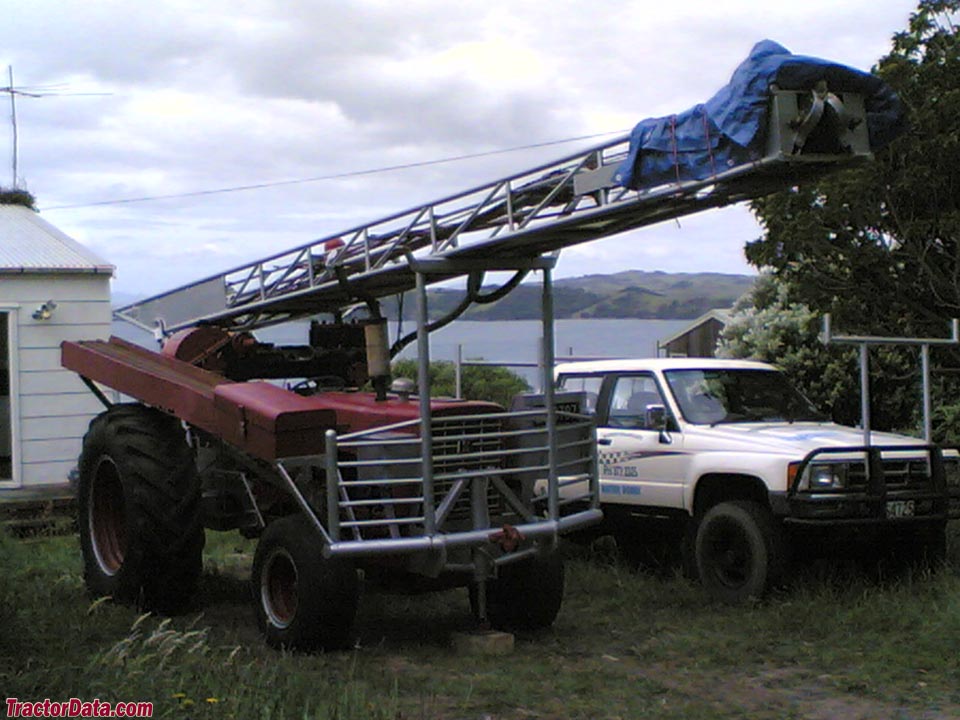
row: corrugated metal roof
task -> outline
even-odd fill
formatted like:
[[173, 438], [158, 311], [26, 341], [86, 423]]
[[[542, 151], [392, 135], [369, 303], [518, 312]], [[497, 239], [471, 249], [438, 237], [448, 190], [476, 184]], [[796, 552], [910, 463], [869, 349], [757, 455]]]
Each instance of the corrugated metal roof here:
[[113, 274], [113, 266], [40, 217], [36, 212], [23, 206], [0, 204], [0, 273], [75, 272]]

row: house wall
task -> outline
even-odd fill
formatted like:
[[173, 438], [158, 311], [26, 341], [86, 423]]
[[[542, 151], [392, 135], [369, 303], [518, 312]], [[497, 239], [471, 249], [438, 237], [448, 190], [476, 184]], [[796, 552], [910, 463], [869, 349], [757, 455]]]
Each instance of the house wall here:
[[[80, 453], [82, 438], [92, 417], [104, 409], [78, 376], [60, 367], [60, 343], [65, 340], [105, 339], [109, 337], [111, 316], [109, 276], [89, 274], [39, 274], [0, 274], [0, 311], [10, 312], [11, 336], [16, 344], [11, 350], [10, 398], [13, 429], [13, 480], [0, 486], [31, 488], [65, 485]], [[41, 304], [50, 300], [58, 304], [49, 320], [36, 320], [31, 316]]]
[[714, 357], [717, 341], [724, 325], [714, 318], [708, 318], [707, 320], [691, 328], [681, 336], [666, 344], [667, 356], [704, 357]]

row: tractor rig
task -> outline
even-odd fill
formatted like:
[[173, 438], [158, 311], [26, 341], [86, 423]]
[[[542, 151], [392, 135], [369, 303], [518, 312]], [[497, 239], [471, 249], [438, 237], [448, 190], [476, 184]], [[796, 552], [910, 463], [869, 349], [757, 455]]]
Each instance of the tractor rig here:
[[[794, 55], [764, 40], [715, 98], [680, 115], [642, 121], [632, 134], [549, 163], [236, 268], [117, 310], [116, 316], [153, 332], [163, 345], [158, 353], [117, 339], [62, 343], [62, 365], [78, 374], [107, 408], [90, 424], [79, 461], [79, 525], [87, 589], [159, 612], [175, 612], [189, 604], [201, 571], [205, 527], [259, 538], [251, 579], [256, 615], [269, 645], [296, 649], [335, 648], [350, 644], [361, 582], [408, 592], [467, 586], [476, 619], [502, 629], [531, 629], [551, 625], [562, 604], [564, 567], [557, 551], [558, 536], [600, 521], [595, 428], [579, 394], [554, 392], [551, 273], [560, 249], [701, 211], [762, 196], [866, 159], [890, 138], [900, 120], [896, 97], [877, 78], [828, 62]], [[428, 334], [476, 302], [489, 302], [506, 294], [531, 272], [542, 274], [544, 393], [521, 397], [510, 412], [492, 403], [430, 397]], [[380, 301], [413, 290], [417, 301], [417, 332], [390, 344]], [[454, 314], [431, 323], [426, 290], [428, 284], [466, 277], [467, 297]], [[254, 331], [285, 322], [310, 319], [305, 345], [279, 347], [257, 340]], [[418, 352], [418, 390], [390, 383], [390, 358], [415, 339]], [[485, 272], [510, 271], [513, 277], [494, 293], [481, 292]], [[114, 404], [103, 387], [128, 397], [132, 401]]]

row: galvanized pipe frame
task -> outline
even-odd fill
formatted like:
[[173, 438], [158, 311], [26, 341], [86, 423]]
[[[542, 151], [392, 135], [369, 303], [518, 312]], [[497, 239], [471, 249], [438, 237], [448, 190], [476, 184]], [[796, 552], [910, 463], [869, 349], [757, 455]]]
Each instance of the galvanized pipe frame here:
[[[558, 532], [591, 524], [600, 516], [597, 508], [563, 517], [537, 518], [513, 493], [502, 479], [503, 474], [550, 470], [550, 464], [502, 467], [446, 474], [454, 483], [446, 492], [435, 512], [433, 532], [427, 532], [427, 518], [431, 513], [403, 518], [391, 517], [372, 520], [340, 520], [340, 512], [354, 507], [408, 505], [423, 503], [426, 512], [426, 492], [415, 498], [379, 498], [371, 500], [350, 500], [347, 491], [349, 487], [392, 486], [417, 484], [417, 479], [388, 479], [343, 482], [339, 467], [353, 464], [353, 460], [338, 461], [340, 447], [334, 430], [327, 433], [327, 452], [323, 459], [327, 470], [328, 513], [326, 530], [321, 530], [329, 554], [359, 557], [381, 554], [402, 554], [489, 543], [491, 534], [497, 529], [488, 526], [470, 531], [442, 532], [442, 528], [453, 505], [468, 485], [475, 486], [477, 478], [488, 477], [514, 512], [525, 521], [516, 527], [526, 538], [557, 538], [551, 527]], [[422, 525], [424, 534], [415, 536], [369, 539], [358, 537], [348, 542], [340, 538], [341, 529], [371, 529]], [[322, 525], [285, 470], [281, 461], [278, 465], [301, 509], [309, 512], [316, 527]], [[557, 486], [581, 483], [596, 478], [587, 472], [557, 479]], [[591, 451], [585, 457], [558, 463], [558, 466], [579, 465], [585, 462], [596, 463], [595, 453]], [[574, 500], [589, 500], [591, 505], [598, 505], [598, 495], [588, 490]], [[457, 460], [471, 453], [444, 456], [445, 460]], [[524, 414], [545, 414], [545, 410], [528, 411]], [[542, 433], [544, 428], [537, 428], [530, 433]], [[352, 443], [345, 442], [342, 447], [352, 448]], [[415, 443], [422, 440], [422, 436], [409, 441]], [[363, 433], [353, 433], [354, 440]], [[473, 420], [478, 416], [462, 416]], [[555, 506], [560, 507], [559, 497]], [[568, 445], [584, 445], [580, 442]]]
[[[444, 455], [444, 462], [499, 460], [522, 453], [547, 451], [548, 463], [536, 466], [510, 465], [434, 474], [433, 459], [433, 428], [429, 389], [429, 345], [426, 331], [427, 313], [424, 275], [432, 269], [448, 272], [451, 261], [442, 261], [418, 268], [420, 364], [420, 418], [347, 435], [339, 440], [335, 429], [325, 433], [325, 454], [318, 458], [296, 458], [285, 461], [289, 464], [322, 463], [326, 477], [326, 525], [319, 519], [281, 461], [276, 462], [277, 471], [301, 510], [306, 513], [324, 541], [324, 553], [329, 556], [365, 557], [385, 554], [434, 553], [445, 560], [447, 548], [488, 545], [496, 529], [489, 526], [487, 486], [489, 482], [522, 521], [516, 530], [529, 541], [554, 546], [559, 532], [590, 525], [600, 519], [598, 484], [594, 473], [590, 486], [593, 490], [590, 509], [560, 518], [560, 468], [587, 462], [596, 470], [596, 452], [585, 439], [560, 445], [556, 438], [557, 420], [561, 415], [574, 421], [565, 427], [583, 428], [592, 425], [588, 417], [558, 412], [553, 401], [552, 382], [548, 382], [546, 409], [484, 415], [442, 416], [442, 422], [469, 421], [546, 416], [545, 425], [523, 430], [473, 431], [440, 436], [444, 442], [547, 434], [547, 445]], [[367, 461], [339, 459], [340, 450], [383, 444], [419, 443], [420, 451], [410, 464], [421, 463], [422, 477], [343, 481], [341, 467], [368, 467]], [[547, 471], [548, 507], [547, 518], [538, 518], [503, 481], [502, 475], [542, 470]], [[469, 485], [472, 497], [474, 530], [445, 533], [440, 531], [456, 502]], [[348, 487], [392, 487], [418, 484], [422, 485], [420, 497], [351, 500]], [[543, 295], [545, 354], [552, 358], [552, 349], [545, 346], [553, 340], [550, 270], [556, 258], [542, 258], [536, 262], [524, 261], [523, 266], [536, 265], [545, 273]], [[370, 520], [356, 519], [354, 507], [390, 507], [389, 517]], [[422, 515], [396, 518], [394, 506], [422, 504]], [[433, 485], [436, 479], [454, 480], [437, 508]], [[419, 428], [411, 439], [366, 439], [376, 435]], [[359, 532], [367, 528], [388, 528], [391, 538], [364, 539]], [[560, 450], [585, 446], [585, 457], [560, 461]], [[423, 535], [399, 537], [399, 527], [422, 525]], [[583, 482], [588, 472], [564, 479], [567, 483]], [[353, 531], [354, 540], [342, 540], [342, 530]], [[515, 559], [530, 549], [510, 554]], [[348, 513], [348, 520], [340, 519], [341, 511]]]
[[[406, 444], [410, 442], [409, 438], [377, 438], [367, 441], [362, 439], [369, 436], [395, 432], [409, 431], [411, 435], [416, 435], [420, 420], [417, 418], [377, 427], [371, 430], [362, 430], [337, 436], [341, 445], [348, 444], [355, 449], [361, 447], [376, 447]], [[458, 423], [477, 419], [490, 420], [515, 420], [521, 418], [530, 418], [543, 415], [544, 409], [535, 408], [523, 410], [492, 413], [457, 415], [444, 415], [439, 418], [444, 423]], [[508, 438], [528, 435], [532, 431], [528, 429], [514, 430], [501, 429], [494, 433], [465, 433], [457, 435], [443, 435], [444, 439], [466, 440], [494, 436], [498, 438]], [[558, 419], [564, 419], [564, 427], [579, 428], [593, 423], [590, 416], [573, 413], [568, 411], [558, 410]], [[544, 432], [544, 426], [540, 426], [539, 431]]]
[[[494, 529], [484, 529], [446, 534], [440, 533], [429, 536], [418, 536], [393, 539], [373, 539], [358, 541], [338, 541], [325, 547], [324, 554], [330, 556], [362, 558], [384, 555], [399, 555], [425, 552], [443, 554], [449, 548], [490, 545], [490, 536]], [[562, 517], [557, 520], [546, 519], [518, 525], [513, 528], [528, 541], [544, 541], [549, 545], [555, 542], [559, 535], [589, 526], [601, 520], [604, 514], [598, 509], [591, 509]]]
[[930, 381], [930, 359], [929, 354], [931, 346], [960, 344], [960, 319], [955, 318], [951, 319], [951, 336], [947, 338], [924, 338], [851, 335], [834, 335], [832, 328], [832, 317], [830, 313], [825, 313], [822, 320], [821, 341], [825, 344], [845, 344], [859, 346], [859, 366], [861, 393], [861, 422], [865, 446], [871, 445], [871, 412], [869, 372], [869, 347], [875, 345], [920, 346], [921, 388], [921, 397], [923, 413], [924, 439], [928, 442], [932, 442], [932, 411]]

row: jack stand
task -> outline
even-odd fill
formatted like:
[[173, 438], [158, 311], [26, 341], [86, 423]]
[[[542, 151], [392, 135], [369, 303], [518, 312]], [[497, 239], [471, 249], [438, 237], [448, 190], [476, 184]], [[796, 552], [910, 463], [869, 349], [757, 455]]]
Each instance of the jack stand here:
[[474, 612], [477, 624], [475, 629], [469, 632], [453, 632], [452, 642], [455, 652], [464, 655], [501, 655], [510, 654], [514, 648], [514, 634], [493, 630], [487, 615], [487, 577], [489, 577], [489, 564], [481, 551], [474, 551], [477, 570], [474, 580], [475, 602]]

